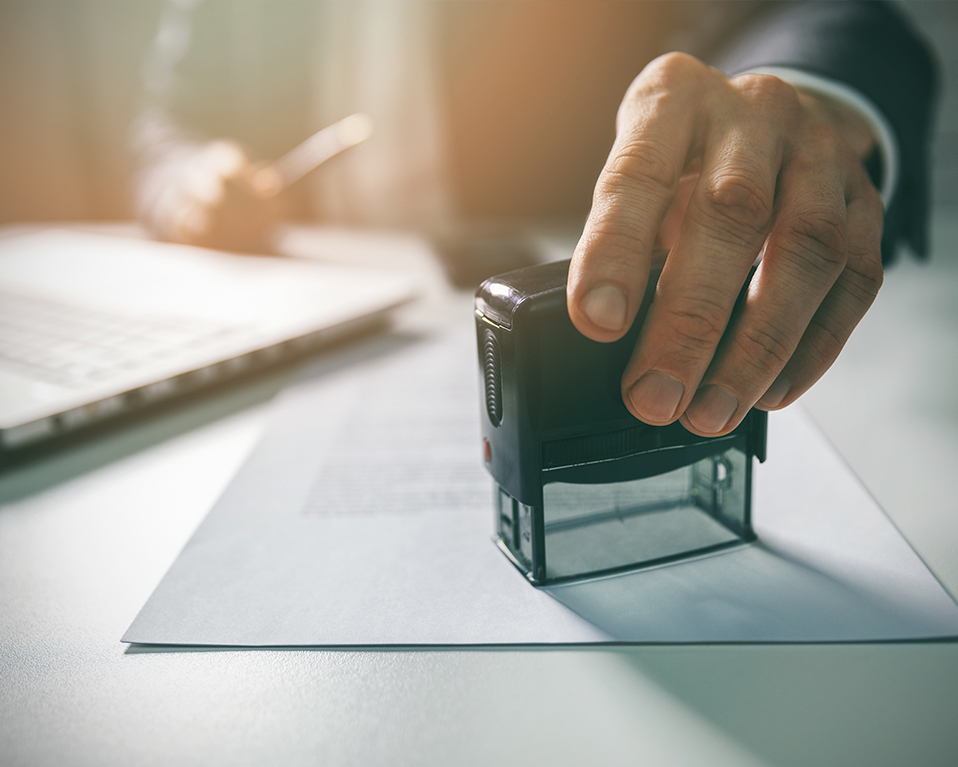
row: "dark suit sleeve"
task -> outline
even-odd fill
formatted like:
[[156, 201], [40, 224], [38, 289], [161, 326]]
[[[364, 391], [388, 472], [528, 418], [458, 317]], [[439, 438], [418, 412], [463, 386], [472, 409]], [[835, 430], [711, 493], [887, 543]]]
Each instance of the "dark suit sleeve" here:
[[730, 75], [763, 66], [780, 66], [803, 70], [847, 84], [871, 100], [887, 119], [896, 135], [900, 157], [900, 177], [886, 209], [882, 248], [883, 260], [890, 263], [899, 244], [906, 242], [918, 256], [927, 256], [929, 208], [929, 155], [933, 110], [939, 82], [938, 66], [927, 43], [900, 12], [885, 2], [862, 0], [858, 2], [811, 2], [783, 4], [762, 15], [740, 33], [726, 50], [715, 57], [714, 62]]

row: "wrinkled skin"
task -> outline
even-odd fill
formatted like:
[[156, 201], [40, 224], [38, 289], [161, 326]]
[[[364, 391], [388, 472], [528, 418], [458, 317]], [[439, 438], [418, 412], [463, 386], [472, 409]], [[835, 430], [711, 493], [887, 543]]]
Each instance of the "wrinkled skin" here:
[[[801, 91], [771, 75], [743, 75], [731, 79], [690, 56], [673, 53], [657, 58], [634, 80], [618, 112], [616, 140], [595, 188], [592, 209], [571, 263], [567, 303], [574, 325], [589, 338], [606, 343], [621, 338], [633, 321], [647, 284], [653, 247], [670, 248], [650, 310], [622, 380], [623, 402], [638, 419], [660, 426], [678, 420], [691, 432], [704, 436], [724, 435], [738, 425], [752, 406], [774, 411], [795, 401], [827, 370], [874, 299], [882, 282], [880, 244], [884, 206], [861, 163], [875, 143], [866, 123], [848, 108]], [[739, 310], [731, 312], [750, 269], [760, 254], [763, 258]]]

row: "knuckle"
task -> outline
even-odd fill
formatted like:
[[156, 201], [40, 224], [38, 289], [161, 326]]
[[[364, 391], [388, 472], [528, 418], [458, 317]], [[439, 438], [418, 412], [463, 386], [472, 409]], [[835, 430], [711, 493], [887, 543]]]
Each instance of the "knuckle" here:
[[615, 186], [628, 185], [644, 185], [649, 183], [668, 192], [673, 192], [677, 188], [681, 170], [667, 151], [652, 141], [637, 138], [623, 143], [610, 159], [605, 170], [606, 177], [605, 181]]
[[752, 368], [764, 372], [776, 372], [782, 369], [790, 358], [793, 350], [788, 342], [788, 335], [781, 328], [768, 324], [763, 327], [751, 326], [744, 327], [736, 334], [735, 343], [742, 353], [744, 361]]
[[858, 177], [863, 179], [867, 177], [859, 159], [848, 145], [844, 137], [836, 127], [820, 120], [808, 119], [802, 121], [798, 137], [795, 141], [791, 161], [800, 172], [807, 175], [817, 175], [832, 169], [841, 169], [851, 178]]
[[784, 249], [808, 267], [820, 271], [832, 279], [843, 270], [847, 262], [847, 235], [844, 211], [835, 206], [820, 206], [813, 209], [806, 209], [798, 212], [790, 223], [785, 236]]
[[742, 230], [765, 236], [770, 225], [773, 211], [772, 196], [762, 189], [754, 174], [738, 171], [724, 173], [709, 180], [704, 189], [704, 198], [707, 214], [724, 228], [731, 228], [736, 235]]
[[665, 322], [669, 330], [671, 341], [678, 347], [694, 356], [709, 352], [717, 346], [724, 332], [729, 314], [724, 305], [715, 299], [701, 298], [677, 300], [666, 311]]
[[877, 296], [883, 283], [884, 273], [880, 258], [875, 258], [874, 253], [870, 252], [869, 256], [860, 260], [854, 267], [846, 269], [845, 276], [848, 291], [862, 304], [867, 307], [871, 305]]
[[842, 161], [838, 158], [859, 161], [847, 151], [846, 143], [840, 131], [832, 124], [816, 119], [805, 120], [802, 126], [802, 132], [805, 137], [809, 148], [814, 151], [816, 156], [825, 156], [837, 161]]
[[631, 83], [620, 105], [617, 115], [617, 123], [620, 127], [628, 122], [629, 116], [635, 113], [647, 114], [663, 104], [676, 97], [676, 83], [686, 87], [693, 83], [700, 83], [702, 78], [709, 70], [707, 66], [693, 56], [678, 52], [670, 52], [662, 55], [650, 62]]
[[773, 75], [761, 74], [748, 74], [735, 78], [735, 85], [743, 98], [754, 108], [780, 110], [784, 108], [791, 112], [799, 106], [798, 93], [794, 86]]
[[700, 76], [708, 69], [704, 63], [690, 54], [674, 51], [660, 55], [647, 66], [646, 71], [666, 80], [680, 79], [692, 76]]
[[838, 356], [847, 339], [847, 334], [840, 333], [835, 325], [827, 317], [820, 319], [817, 315], [811, 321], [809, 329], [815, 331], [813, 335], [813, 343], [803, 345], [803, 353], [813, 369], [824, 371], [828, 369]]
[[646, 243], [640, 234], [642, 230], [637, 226], [630, 226], [627, 221], [597, 221], [589, 228], [587, 248], [590, 253], [601, 254], [601, 258], [606, 270], [625, 271], [634, 270], [637, 255], [645, 251]]

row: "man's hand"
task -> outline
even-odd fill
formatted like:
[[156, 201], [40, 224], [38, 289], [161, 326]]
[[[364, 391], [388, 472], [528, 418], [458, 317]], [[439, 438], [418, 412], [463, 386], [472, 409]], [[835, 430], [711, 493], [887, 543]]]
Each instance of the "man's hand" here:
[[251, 164], [240, 146], [231, 141], [217, 140], [180, 160], [175, 161], [168, 170], [167, 183], [157, 203], [154, 215], [154, 226], [160, 238], [172, 242], [233, 251], [260, 253], [270, 252], [270, 240], [281, 217], [279, 201], [259, 187], [258, 166]]
[[[880, 247], [883, 206], [860, 161], [874, 144], [866, 123], [848, 109], [803, 93], [775, 77], [747, 74], [730, 79], [688, 55], [672, 53], [653, 61], [632, 84], [618, 112], [616, 141], [596, 186], [592, 209], [571, 263], [567, 303], [574, 325], [589, 338], [605, 342], [616, 340], [631, 326], [647, 285], [653, 246], [670, 247], [653, 302], [622, 380], [624, 402], [637, 419], [662, 426], [679, 419], [688, 430], [707, 437], [731, 432], [753, 405], [770, 411], [791, 404], [827, 370], [874, 299], [882, 282]], [[764, 256], [739, 309], [732, 315], [735, 302], [755, 260]]]

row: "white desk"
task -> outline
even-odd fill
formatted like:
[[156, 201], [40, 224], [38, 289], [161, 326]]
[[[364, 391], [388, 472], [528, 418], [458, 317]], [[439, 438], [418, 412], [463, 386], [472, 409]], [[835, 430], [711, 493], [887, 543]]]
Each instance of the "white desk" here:
[[[0, 765], [171, 765], [730, 764], [955, 764], [958, 759], [958, 644], [636, 647], [581, 649], [128, 652], [118, 639], [251, 447], [264, 423], [266, 404], [289, 374], [279, 372], [140, 420], [0, 474]], [[952, 595], [958, 593], [958, 517], [952, 480], [958, 465], [958, 270], [958, 226], [940, 219], [937, 260], [928, 269], [908, 265], [890, 271], [882, 295], [833, 371], [806, 398], [809, 408]], [[433, 311], [468, 311], [470, 296], [446, 294], [410, 310], [402, 322], [419, 323]], [[302, 233], [290, 239], [292, 249], [311, 248], [316, 234]], [[438, 285], [434, 267], [419, 263], [426, 280]]]

